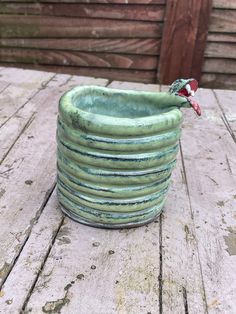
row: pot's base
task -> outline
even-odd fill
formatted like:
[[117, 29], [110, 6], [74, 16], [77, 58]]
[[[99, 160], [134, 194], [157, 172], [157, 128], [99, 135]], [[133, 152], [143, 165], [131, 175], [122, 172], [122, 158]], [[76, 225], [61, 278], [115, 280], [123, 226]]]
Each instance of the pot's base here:
[[152, 222], [157, 218], [159, 217], [162, 212], [162, 208], [152, 217], [148, 219], [141, 221], [136, 222], [120, 223], [108, 224], [110, 223], [101, 223], [90, 221], [80, 217], [79, 215], [67, 210], [62, 204], [60, 204], [60, 208], [63, 213], [70, 218], [76, 222], [78, 222], [85, 225], [97, 228], [112, 229], [132, 228], [139, 227], [148, 224]]

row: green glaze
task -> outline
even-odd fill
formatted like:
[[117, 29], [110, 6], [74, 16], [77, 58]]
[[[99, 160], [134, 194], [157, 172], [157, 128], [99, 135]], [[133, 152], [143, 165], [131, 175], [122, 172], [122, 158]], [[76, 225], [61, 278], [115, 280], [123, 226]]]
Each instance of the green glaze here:
[[178, 79], [176, 80], [172, 83], [172, 84], [169, 89], [169, 93], [174, 94], [178, 94], [179, 90], [180, 90], [186, 86], [186, 84], [188, 84], [193, 80], [195, 79]]
[[182, 114], [179, 108], [184, 107], [190, 107], [189, 100], [174, 93], [157, 93], [115, 90], [94, 86], [75, 87], [64, 94], [59, 103], [59, 110], [57, 136], [58, 148], [58, 175], [57, 188], [59, 201], [64, 212], [72, 218], [82, 223], [94, 226], [111, 228], [139, 226], [155, 219], [160, 213], [164, 204], [170, 181], [171, 172], [175, 164], [178, 150], [178, 143], [181, 133]]

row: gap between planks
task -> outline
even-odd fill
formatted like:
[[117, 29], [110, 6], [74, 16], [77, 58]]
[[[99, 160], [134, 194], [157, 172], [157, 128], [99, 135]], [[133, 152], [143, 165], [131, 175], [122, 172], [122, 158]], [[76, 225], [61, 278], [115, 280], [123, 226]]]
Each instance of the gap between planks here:
[[[196, 226], [194, 218], [194, 214], [191, 201], [190, 192], [187, 178], [185, 165], [184, 160], [183, 150], [182, 148], [181, 139], [179, 144], [180, 146], [180, 150], [181, 162], [184, 175], [184, 179], [186, 184], [186, 189], [188, 197], [190, 210], [195, 232], [194, 235], [196, 239], [197, 244], [196, 247], [197, 255], [199, 266], [201, 277], [201, 281], [203, 289], [203, 292], [205, 304], [205, 313], [208, 313], [206, 293], [204, 282], [200, 257], [198, 243], [196, 233]], [[187, 292], [185, 288], [183, 290], [183, 295], [185, 302], [184, 301], [185, 309], [185, 314], [187, 314], [189, 313], [188, 309]]]
[[[222, 101], [220, 101], [219, 97], [222, 95], [224, 98], [224, 94], [231, 93], [231, 92], [235, 93], [234, 97], [236, 96], [236, 92], [234, 91], [228, 91], [216, 90], [212, 90], [215, 98], [216, 100], [216, 102], [222, 113], [222, 117], [221, 115], [222, 120], [225, 125], [225, 126], [232, 138], [236, 145], [236, 136], [232, 128], [231, 127], [229, 119], [227, 116], [225, 112], [224, 106]], [[235, 111], [230, 113], [235, 116], [234, 117], [234, 118], [236, 122], [236, 110], [234, 109]], [[232, 109], [236, 107], [231, 105], [230, 108], [231, 106], [233, 107], [229, 109]]]
[[[60, 221], [59, 219], [59, 224], [57, 229], [54, 232], [51, 241], [47, 250], [44, 258], [41, 264], [38, 272], [29, 290], [22, 307], [21, 312], [24, 313], [24, 312], [29, 300], [32, 293], [38, 280], [40, 275], [43, 270], [44, 266], [46, 263], [48, 257], [55, 242], [61, 228], [64, 222], [65, 218], [63, 215]], [[58, 207], [57, 210], [60, 210]], [[51, 196], [50, 194], [49, 198]], [[54, 190], [55, 192], [55, 189]]]

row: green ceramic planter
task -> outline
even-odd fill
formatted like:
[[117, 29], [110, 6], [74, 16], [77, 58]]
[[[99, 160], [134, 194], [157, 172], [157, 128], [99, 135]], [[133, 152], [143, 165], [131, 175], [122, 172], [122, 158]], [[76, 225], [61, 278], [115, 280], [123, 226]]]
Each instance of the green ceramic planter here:
[[57, 137], [58, 145], [58, 180], [57, 184], [58, 198], [63, 212], [75, 220], [92, 226], [112, 228], [138, 226], [150, 222], [159, 215], [163, 207], [170, 182], [170, 176], [175, 163], [181, 131], [182, 114], [179, 108], [192, 106], [189, 99], [175, 91], [171, 93], [156, 93], [114, 90], [95, 86], [77, 87], [63, 95], [60, 101], [59, 108]]

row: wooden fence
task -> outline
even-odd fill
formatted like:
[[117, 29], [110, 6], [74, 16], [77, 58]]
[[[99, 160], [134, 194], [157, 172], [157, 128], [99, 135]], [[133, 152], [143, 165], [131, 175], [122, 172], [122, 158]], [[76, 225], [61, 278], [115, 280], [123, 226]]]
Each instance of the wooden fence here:
[[30, 0], [0, 0], [0, 65], [42, 69], [57, 72], [77, 74], [121, 80], [150, 83], [159, 82], [169, 84], [178, 77], [194, 77], [201, 79], [202, 85], [214, 87], [231, 88], [236, 86], [236, 36], [234, 35], [236, 26], [236, 1], [232, 0], [108, 0], [42, 0], [38, 1]]

